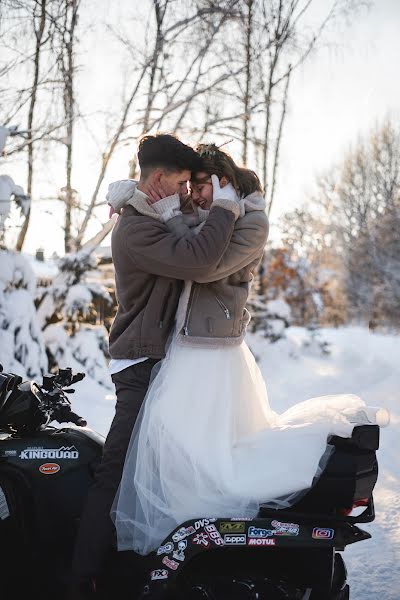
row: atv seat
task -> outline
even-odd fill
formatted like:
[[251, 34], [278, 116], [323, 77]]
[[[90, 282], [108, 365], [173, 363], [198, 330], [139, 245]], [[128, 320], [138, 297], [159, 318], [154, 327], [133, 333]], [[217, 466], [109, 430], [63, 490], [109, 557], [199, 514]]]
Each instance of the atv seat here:
[[[379, 425], [363, 425], [355, 427], [351, 438], [344, 438], [337, 436], [331, 436], [327, 442], [334, 447], [334, 451], [329, 458], [325, 468], [318, 480], [294, 505], [283, 511], [309, 514], [335, 515], [339, 517], [351, 511], [354, 505], [371, 500], [372, 506], [372, 493], [378, 477], [378, 467], [376, 455], [376, 451], [379, 447]], [[266, 505], [261, 505], [259, 517], [270, 515], [273, 510]], [[275, 513], [282, 512], [276, 509]]]

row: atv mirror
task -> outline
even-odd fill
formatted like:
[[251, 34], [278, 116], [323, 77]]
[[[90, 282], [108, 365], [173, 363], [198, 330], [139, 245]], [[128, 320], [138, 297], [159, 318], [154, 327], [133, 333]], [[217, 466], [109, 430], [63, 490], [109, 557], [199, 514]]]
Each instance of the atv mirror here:
[[72, 369], [68, 367], [63, 369], [59, 369], [58, 375], [56, 377], [56, 382], [62, 387], [66, 386], [71, 384], [72, 376]]
[[44, 375], [43, 378], [43, 388], [47, 391], [51, 391], [54, 389], [54, 385], [56, 376], [51, 374], [47, 375]]

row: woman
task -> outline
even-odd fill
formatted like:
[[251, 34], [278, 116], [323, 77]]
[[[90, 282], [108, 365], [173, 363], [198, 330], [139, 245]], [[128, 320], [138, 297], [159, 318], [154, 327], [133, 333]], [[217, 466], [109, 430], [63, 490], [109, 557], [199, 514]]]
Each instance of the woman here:
[[224, 194], [235, 195], [241, 212], [228, 248], [217, 268], [204, 277], [192, 282], [185, 282], [176, 317], [176, 325], [167, 354], [149, 389], [131, 439], [120, 486], [112, 511], [120, 550], [132, 549], [141, 554], [155, 550], [171, 531], [186, 520], [202, 517], [256, 517], [260, 502], [276, 506], [288, 506], [303, 491], [311, 486], [328, 456], [327, 437], [331, 434], [351, 436], [357, 411], [366, 410], [364, 402], [354, 395], [328, 396], [298, 404], [279, 416], [269, 406], [265, 384], [257, 364], [243, 339], [250, 316], [245, 307], [253, 274], [261, 258], [268, 232], [268, 223], [259, 180], [251, 170], [239, 168], [229, 156], [214, 145], [202, 145], [197, 149], [203, 158], [203, 172], [196, 173], [191, 184], [191, 198], [196, 219], [192, 230], [185, 223], [185, 215], [171, 220], [171, 229], [179, 236], [195, 235], [206, 219], [213, 199]]

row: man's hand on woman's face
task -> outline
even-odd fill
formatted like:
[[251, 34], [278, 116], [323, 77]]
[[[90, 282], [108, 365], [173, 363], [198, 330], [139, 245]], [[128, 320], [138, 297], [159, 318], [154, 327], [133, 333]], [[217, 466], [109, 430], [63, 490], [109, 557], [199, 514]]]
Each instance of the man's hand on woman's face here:
[[173, 195], [175, 192], [167, 188], [170, 186], [164, 186], [160, 181], [156, 181], [151, 183], [149, 182], [146, 187], [146, 192], [149, 199], [150, 204], [157, 202], [163, 198]]

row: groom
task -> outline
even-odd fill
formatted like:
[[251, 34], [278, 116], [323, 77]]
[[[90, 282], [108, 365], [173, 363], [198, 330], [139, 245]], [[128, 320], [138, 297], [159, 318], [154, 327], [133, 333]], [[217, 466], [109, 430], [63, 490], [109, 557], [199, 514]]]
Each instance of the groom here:
[[[149, 385], [152, 367], [165, 355], [166, 342], [173, 326], [183, 280], [193, 280], [206, 275], [216, 267], [228, 247], [239, 212], [239, 205], [232, 200], [218, 199], [214, 201], [208, 219], [199, 234], [191, 239], [179, 238], [171, 232], [171, 221], [181, 215], [180, 206], [187, 194], [187, 184], [193, 172], [201, 170], [201, 159], [196, 152], [173, 136], [159, 135], [143, 137], [139, 145], [138, 154], [140, 177], [138, 184], [129, 179], [111, 184], [107, 198], [117, 213], [125, 206], [112, 232], [112, 252], [115, 271], [118, 310], [110, 332], [109, 345], [111, 358], [110, 369], [117, 396], [116, 411], [105, 443], [102, 461], [95, 474], [95, 480], [89, 491], [86, 506], [82, 515], [72, 564], [73, 582], [71, 598], [88, 598], [95, 594], [95, 580], [112, 542], [114, 529], [110, 516], [110, 509], [121, 479], [124, 461], [133, 428]], [[163, 188], [168, 196], [160, 200], [153, 190]]]

